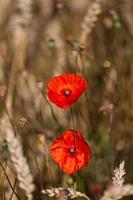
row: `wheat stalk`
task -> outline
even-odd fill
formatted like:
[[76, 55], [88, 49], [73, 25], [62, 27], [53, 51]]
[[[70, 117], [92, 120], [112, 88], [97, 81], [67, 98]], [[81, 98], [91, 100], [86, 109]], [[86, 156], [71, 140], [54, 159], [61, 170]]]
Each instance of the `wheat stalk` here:
[[14, 50], [19, 46], [21, 40], [23, 39], [23, 41], [26, 40], [25, 42], [27, 42], [28, 32], [29, 29], [32, 21], [32, 7], [33, 1], [31, 0], [16, 0], [15, 8], [14, 9], [14, 13], [10, 20], [9, 25], [9, 33], [11, 34], [12, 38], [11, 43]]
[[4, 22], [7, 16], [11, 5], [13, 1], [14, 0], [1, 0], [0, 3], [0, 28], [1, 26]]
[[53, 40], [55, 44], [56, 54], [57, 55], [56, 62], [55, 66], [56, 66], [58, 67], [54, 68], [54, 73], [62, 73], [63, 71], [63, 69], [66, 63], [66, 57], [65, 46], [62, 33], [61, 30], [61, 22], [57, 19], [53, 19], [55, 20], [51, 20], [46, 28], [45, 37], [46, 35], [46, 40], [48, 43], [51, 39]]
[[53, 13], [54, 9], [54, 3], [56, 3], [52, 0], [44, 0], [46, 1], [42, 0], [36, 0], [40, 6], [41, 10], [41, 14], [43, 18], [43, 21], [50, 18], [50, 17]]

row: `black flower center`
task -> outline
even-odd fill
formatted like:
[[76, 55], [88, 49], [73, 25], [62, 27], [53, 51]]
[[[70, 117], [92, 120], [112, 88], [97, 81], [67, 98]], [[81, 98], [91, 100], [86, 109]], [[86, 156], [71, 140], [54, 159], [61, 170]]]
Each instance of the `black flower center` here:
[[69, 149], [70, 153], [76, 153], [76, 148], [74, 147], [72, 147]]
[[71, 90], [70, 89], [67, 89], [64, 91], [64, 95], [68, 97], [71, 95]]

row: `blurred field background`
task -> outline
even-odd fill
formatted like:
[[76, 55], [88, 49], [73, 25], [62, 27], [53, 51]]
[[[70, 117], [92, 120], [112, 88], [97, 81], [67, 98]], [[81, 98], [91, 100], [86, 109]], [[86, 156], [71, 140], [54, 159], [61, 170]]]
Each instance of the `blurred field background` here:
[[[41, 189], [45, 189], [51, 187], [68, 187], [73, 188], [87, 195], [90, 199], [95, 200], [100, 199], [104, 191], [111, 183], [113, 170], [121, 161], [125, 160], [126, 175], [125, 176], [125, 183], [133, 184], [133, 76], [133, 1], [129, 0], [100, 0], [102, 1], [85, 0], [0, 0], [0, 107], [1, 128], [0, 135], [0, 161], [17, 193], [21, 199], [41, 199]], [[46, 94], [46, 83], [50, 78], [64, 72], [72, 72], [82, 74], [88, 81], [89, 87], [84, 94], [73, 107], [74, 119], [76, 125], [76, 129], [81, 131], [91, 146], [92, 152], [92, 158], [87, 166], [75, 176], [71, 177], [61, 172], [57, 165], [51, 160], [49, 152], [50, 145], [54, 138], [55, 138], [65, 130], [72, 127], [70, 110], [65, 110], [59, 109], [47, 101]], [[17, 199], [13, 193], [1, 167], [0, 169], [0, 200], [7, 199]], [[32, 181], [28, 179], [26, 184], [27, 168], [24, 175], [21, 173], [27, 164], [34, 180], [35, 189], [32, 196], [28, 187], [32, 189]], [[20, 144], [13, 142], [14, 135], [12, 127], [14, 127]], [[23, 155], [27, 161], [20, 163], [19, 153]], [[133, 197], [126, 197], [125, 199], [132, 199]], [[43, 96], [41, 91], [43, 86]], [[17, 152], [21, 145], [21, 150]], [[16, 148], [13, 152], [11, 148]]]

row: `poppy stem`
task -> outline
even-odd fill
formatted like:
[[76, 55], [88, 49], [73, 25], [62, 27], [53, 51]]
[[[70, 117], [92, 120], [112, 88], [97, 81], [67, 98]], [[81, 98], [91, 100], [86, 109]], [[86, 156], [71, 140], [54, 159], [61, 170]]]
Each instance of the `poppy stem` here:
[[75, 151], [76, 149], [76, 131], [75, 133], [76, 128], [75, 130], [74, 117], [72, 107], [70, 107], [71, 117], [72, 117], [72, 121], [74, 132], [74, 141]]
[[[76, 145], [77, 147], [76, 142], [76, 130], [74, 120], [74, 116], [73, 111], [71, 106], [70, 109], [72, 119], [72, 122], [74, 131], [73, 138], [74, 136], [74, 141], [75, 155], [75, 159], [76, 163], [75, 168], [76, 170], [77, 163], [77, 159], [76, 154], [77, 156], [76, 152], [77, 150]], [[76, 176], [76, 183], [77, 181], [77, 174]]]
[[72, 120], [73, 129], [75, 130], [74, 118], [73, 113], [72, 107], [70, 107], [70, 109]]

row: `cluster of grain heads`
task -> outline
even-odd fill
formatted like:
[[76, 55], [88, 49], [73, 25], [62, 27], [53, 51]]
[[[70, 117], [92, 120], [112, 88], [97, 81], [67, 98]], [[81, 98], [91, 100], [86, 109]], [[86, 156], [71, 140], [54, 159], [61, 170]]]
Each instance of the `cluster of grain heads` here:
[[32, 191], [33, 193], [34, 189], [33, 178], [30, 172], [29, 166], [28, 165], [27, 160], [24, 156], [22, 148], [22, 143], [21, 145], [20, 139], [19, 137], [14, 135], [14, 131], [12, 126], [10, 122], [8, 117], [5, 115], [4, 115], [1, 121], [1, 132], [6, 135], [6, 138], [8, 145], [10, 156], [11, 161], [16, 173], [17, 178], [19, 182], [19, 187], [24, 190], [26, 196], [28, 200], [32, 200], [33, 198]]
[[51, 197], [55, 197], [55, 198], [59, 197], [59, 198], [63, 196], [65, 200], [67, 197], [67, 199], [70, 198], [68, 199], [82, 198], [82, 200], [89, 200], [89, 198], [84, 194], [80, 192], [76, 191], [71, 188], [60, 187], [58, 188], [52, 188], [44, 190], [42, 190], [42, 194], [47, 195], [47, 196], [53, 198]]
[[[129, 184], [127, 184], [123, 185], [124, 181], [124, 176], [126, 172], [125, 173], [124, 163], [125, 165], [124, 161], [122, 162], [121, 162], [118, 168], [115, 168], [114, 173], [114, 175], [112, 179], [112, 186], [111, 186], [105, 191], [103, 196], [99, 199], [102, 200], [115, 200], [120, 199], [125, 196], [128, 196], [133, 195], [133, 185]], [[62, 200], [62, 197], [64, 200], [67, 199], [74, 199], [81, 198], [87, 200], [89, 200], [89, 197], [88, 197], [84, 194], [80, 192], [76, 191], [71, 188], [60, 187], [58, 188], [51, 188], [43, 190], [42, 189], [42, 194], [43, 194], [48, 197], [53, 198], [53, 197], [58, 199], [61, 200]]]
[[96, 22], [98, 18], [98, 16], [101, 12], [102, 11], [101, 6], [101, 1], [97, 1], [99, 0], [92, 2], [88, 9], [86, 14], [81, 25], [80, 43], [81, 46], [84, 46], [86, 42], [88, 34], [90, 34], [92, 30], [95, 25]]

